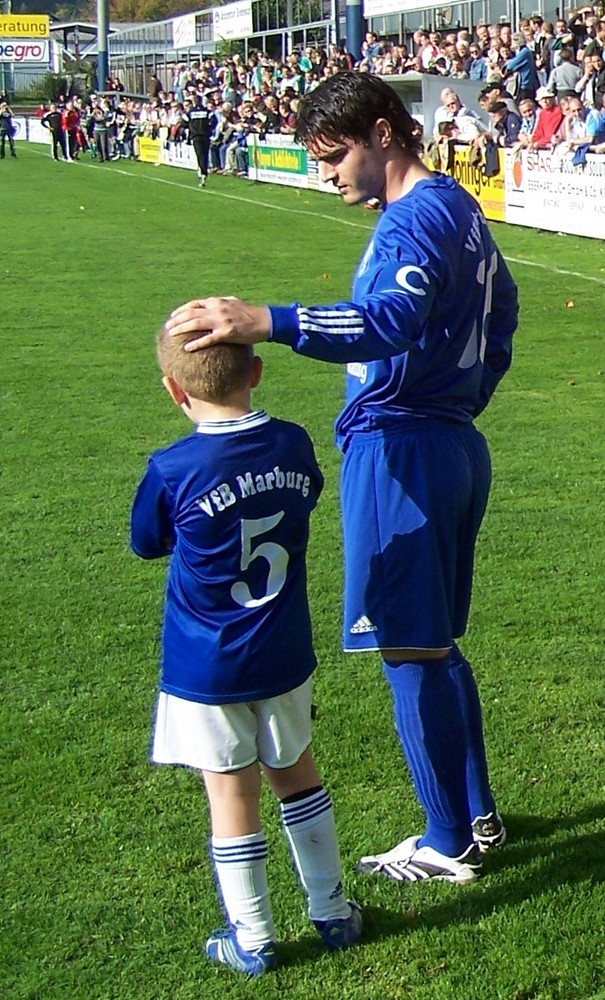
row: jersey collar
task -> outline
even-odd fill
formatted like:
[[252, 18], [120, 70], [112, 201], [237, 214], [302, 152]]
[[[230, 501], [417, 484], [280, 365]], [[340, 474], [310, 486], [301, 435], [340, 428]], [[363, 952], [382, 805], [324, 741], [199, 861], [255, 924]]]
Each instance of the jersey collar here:
[[197, 433], [210, 434], [222, 434], [238, 432], [258, 427], [268, 422], [270, 418], [268, 414], [263, 410], [257, 410], [238, 418], [215, 420], [203, 420], [198, 423], [196, 429]]

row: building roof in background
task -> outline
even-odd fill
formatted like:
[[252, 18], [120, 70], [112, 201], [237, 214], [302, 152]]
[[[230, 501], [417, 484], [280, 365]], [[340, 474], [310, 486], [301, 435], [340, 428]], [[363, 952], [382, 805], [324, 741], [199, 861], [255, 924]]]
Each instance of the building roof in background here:
[[[56, 21], [52, 21], [50, 25], [50, 33], [75, 33], [76, 31], [80, 34], [84, 34], [92, 36], [96, 36], [97, 32], [97, 23], [77, 21], [68, 21], [62, 22]], [[113, 31], [117, 30], [115, 25], [109, 25], [109, 31]]]

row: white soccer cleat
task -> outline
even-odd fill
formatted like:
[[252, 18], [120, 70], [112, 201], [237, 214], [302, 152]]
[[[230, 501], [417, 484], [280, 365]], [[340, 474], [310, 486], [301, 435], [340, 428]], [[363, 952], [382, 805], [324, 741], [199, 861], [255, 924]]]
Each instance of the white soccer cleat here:
[[482, 864], [478, 846], [473, 843], [463, 854], [456, 858], [451, 858], [440, 853], [430, 847], [417, 847], [421, 837], [415, 836], [406, 839], [389, 851], [383, 854], [362, 857], [357, 865], [357, 870], [366, 874], [382, 875], [393, 880], [414, 882], [428, 880], [448, 881], [463, 884], [473, 882], [482, 875]]

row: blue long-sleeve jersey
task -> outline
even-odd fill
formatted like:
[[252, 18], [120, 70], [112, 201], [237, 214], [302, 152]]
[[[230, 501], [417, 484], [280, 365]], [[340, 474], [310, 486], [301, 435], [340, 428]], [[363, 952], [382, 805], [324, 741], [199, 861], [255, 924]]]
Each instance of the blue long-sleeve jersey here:
[[192, 434], [153, 454], [137, 491], [131, 517], [131, 546], [136, 554], [147, 559], [170, 555], [162, 640], [161, 690], [185, 699], [210, 704], [253, 701], [276, 696], [301, 685], [316, 666], [306, 588], [306, 553], [310, 516], [324, 484], [309, 437], [302, 428], [257, 411], [239, 419], [200, 423]]
[[291, 346], [298, 353], [326, 361], [347, 364], [346, 402], [335, 427], [341, 447], [349, 434], [389, 426], [406, 418], [435, 417], [457, 422], [468, 422], [484, 409], [511, 362], [513, 334], [517, 326], [518, 308], [517, 288], [474, 199], [451, 178], [438, 174], [416, 184], [410, 193], [386, 207], [354, 276], [351, 301], [308, 308], [295, 304], [289, 307], [272, 307], [272, 340]]

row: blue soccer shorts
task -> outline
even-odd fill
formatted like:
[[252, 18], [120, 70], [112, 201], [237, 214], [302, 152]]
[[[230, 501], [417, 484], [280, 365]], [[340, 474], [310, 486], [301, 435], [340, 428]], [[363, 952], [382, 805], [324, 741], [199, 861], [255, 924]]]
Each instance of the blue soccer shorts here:
[[454, 424], [420, 418], [404, 422], [401, 427], [351, 435], [344, 455], [341, 478], [341, 490], [345, 559], [345, 587], [343, 645], [346, 652], [391, 648], [435, 649], [447, 647], [466, 630], [471, 597], [475, 544], [487, 502], [491, 480], [491, 465], [486, 441], [472, 424]]

